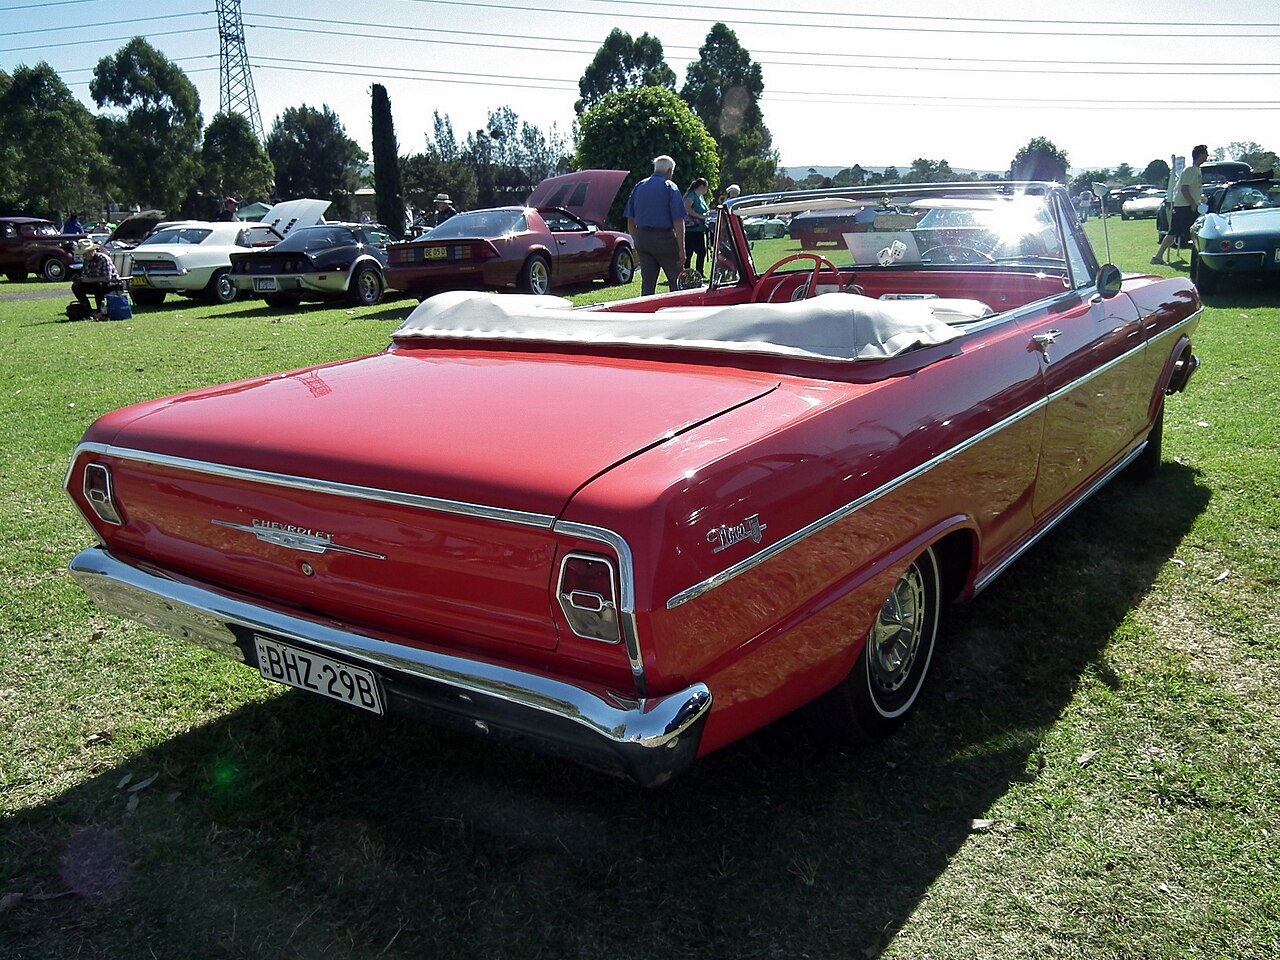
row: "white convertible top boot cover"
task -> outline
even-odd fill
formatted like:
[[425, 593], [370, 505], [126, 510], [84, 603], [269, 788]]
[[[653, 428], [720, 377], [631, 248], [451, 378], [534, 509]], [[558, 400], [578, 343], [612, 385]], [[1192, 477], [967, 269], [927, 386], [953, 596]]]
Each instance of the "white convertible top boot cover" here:
[[854, 294], [832, 293], [793, 302], [704, 307], [671, 307], [650, 314], [574, 309], [565, 298], [457, 291], [438, 294], [421, 303], [394, 333], [395, 339], [436, 339], [588, 345], [630, 345], [658, 348], [715, 350], [841, 361], [873, 360], [892, 357], [918, 347], [948, 342], [964, 335], [956, 326], [992, 315], [989, 307], [977, 301], [950, 299], [895, 300], [882, 301]]

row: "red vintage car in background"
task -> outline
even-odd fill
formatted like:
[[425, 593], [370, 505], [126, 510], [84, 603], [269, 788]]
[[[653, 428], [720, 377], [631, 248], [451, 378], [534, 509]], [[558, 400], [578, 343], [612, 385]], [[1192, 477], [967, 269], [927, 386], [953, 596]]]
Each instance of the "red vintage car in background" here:
[[[1127, 277], [1097, 261], [1060, 186], [983, 183], [808, 192], [737, 199], [720, 209], [709, 287], [575, 311], [561, 298], [448, 293], [419, 304], [382, 354], [150, 401], [103, 416], [73, 454], [65, 487], [99, 539], [71, 562], [73, 576], [103, 608], [210, 647], [280, 682], [378, 714], [397, 710], [565, 757], [651, 785], [664, 782], [702, 756], [802, 706], [824, 734], [849, 742], [888, 736], [910, 713], [929, 671], [943, 605], [974, 595], [1122, 468], [1149, 473], [1160, 464], [1164, 403], [1197, 369], [1190, 340], [1202, 311], [1194, 287], [1183, 278]], [[788, 217], [811, 211], [858, 213], [870, 229], [847, 233], [829, 256], [800, 252], [796, 238], [746, 241], [745, 217]], [[918, 225], [943, 210], [946, 230]]]
[[612, 202], [628, 171], [586, 170], [542, 180], [523, 206], [491, 208], [457, 214], [419, 239], [388, 246], [387, 283], [394, 288], [423, 296], [443, 290], [516, 289], [533, 294], [545, 294], [553, 287], [602, 280], [615, 285], [630, 283], [636, 266], [633, 239], [624, 232], [600, 229]]

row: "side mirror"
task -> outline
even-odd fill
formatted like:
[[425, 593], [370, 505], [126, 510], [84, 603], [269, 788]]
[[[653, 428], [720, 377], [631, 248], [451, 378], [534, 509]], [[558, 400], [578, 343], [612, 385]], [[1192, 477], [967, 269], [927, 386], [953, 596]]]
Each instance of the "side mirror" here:
[[1122, 286], [1122, 275], [1120, 269], [1113, 264], [1105, 264], [1098, 270], [1096, 281], [1098, 294], [1104, 299], [1109, 299], [1120, 293]]

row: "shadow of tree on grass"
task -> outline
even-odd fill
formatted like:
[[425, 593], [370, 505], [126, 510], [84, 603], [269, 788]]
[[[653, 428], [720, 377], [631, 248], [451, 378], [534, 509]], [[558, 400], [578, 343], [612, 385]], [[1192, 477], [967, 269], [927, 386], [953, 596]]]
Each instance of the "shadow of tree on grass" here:
[[[369, 717], [291, 692], [174, 738], [9, 821], [5, 857], [10, 888], [76, 893], [23, 905], [9, 913], [0, 941], [16, 957], [74, 956], [307, 957], [649, 957], [664, 956], [771, 957], [872, 955], [892, 937], [971, 833], [971, 824], [1015, 783], [1033, 780], [1036, 749], [1128, 612], [1143, 596], [1209, 499], [1193, 470], [1170, 462], [1151, 484], [1112, 483], [968, 606], [953, 612], [916, 717], [891, 741], [854, 753], [825, 747], [793, 716], [700, 761], [689, 773], [663, 789], [646, 793], [579, 768], [400, 720]], [[128, 790], [154, 773], [156, 780], [133, 794]]]

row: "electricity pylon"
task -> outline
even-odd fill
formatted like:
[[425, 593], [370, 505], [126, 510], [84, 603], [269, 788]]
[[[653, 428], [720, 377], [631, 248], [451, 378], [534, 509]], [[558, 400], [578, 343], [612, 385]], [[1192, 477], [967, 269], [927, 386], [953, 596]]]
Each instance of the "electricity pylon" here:
[[237, 113], [245, 116], [260, 144], [265, 143], [264, 132], [247, 54], [239, 0], [215, 0], [220, 41], [220, 112]]

